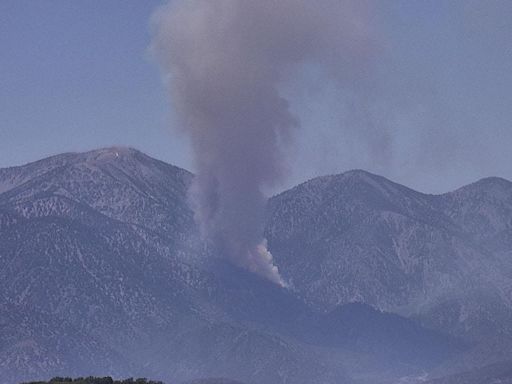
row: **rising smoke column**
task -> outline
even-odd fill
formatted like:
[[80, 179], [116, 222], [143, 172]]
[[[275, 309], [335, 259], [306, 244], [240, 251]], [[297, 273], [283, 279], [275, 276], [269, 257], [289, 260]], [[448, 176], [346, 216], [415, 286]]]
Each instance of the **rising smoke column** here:
[[341, 86], [352, 84], [366, 61], [371, 43], [368, 32], [367, 8], [362, 1], [322, 0], [190, 0], [172, 2], [157, 11], [154, 16], [154, 34], [152, 49], [168, 78], [174, 105], [181, 120], [182, 128], [191, 139], [198, 174], [192, 188], [196, 217], [204, 235], [215, 243], [219, 250], [237, 265], [256, 273], [280, 285], [284, 284], [263, 237], [266, 198], [262, 190], [274, 185], [284, 177], [285, 163], [282, 148], [298, 125], [297, 119], [291, 114], [287, 100], [279, 92], [280, 86], [287, 81], [293, 81], [293, 73], [299, 66], [314, 65], [322, 67], [329, 76]]

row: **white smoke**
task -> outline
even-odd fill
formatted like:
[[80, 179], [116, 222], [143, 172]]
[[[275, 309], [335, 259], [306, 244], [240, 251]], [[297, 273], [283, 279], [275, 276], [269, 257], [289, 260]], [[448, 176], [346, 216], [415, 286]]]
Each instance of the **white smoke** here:
[[186, 1], [173, 1], [156, 12], [154, 19], [155, 31], [152, 48], [166, 76], [170, 78], [170, 87], [174, 106], [181, 120], [182, 128], [191, 139], [198, 173], [192, 191], [197, 219], [204, 234], [216, 244], [218, 250], [233, 262], [280, 285], [284, 284], [263, 237], [266, 198], [262, 189], [274, 186], [284, 178], [286, 165], [282, 147], [299, 124], [290, 111], [288, 102], [280, 92], [280, 83], [289, 81], [294, 68], [306, 64], [318, 65], [341, 87], [354, 85], [361, 78], [373, 48], [369, 34], [367, 16], [368, 8], [363, 0], [190, 0]]

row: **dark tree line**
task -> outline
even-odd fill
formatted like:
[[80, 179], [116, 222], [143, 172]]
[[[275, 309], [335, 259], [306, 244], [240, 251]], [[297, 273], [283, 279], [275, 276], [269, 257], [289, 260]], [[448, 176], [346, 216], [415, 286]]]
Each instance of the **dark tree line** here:
[[68, 383], [77, 384], [164, 384], [160, 381], [155, 381], [149, 380], [145, 378], [130, 378], [122, 380], [115, 380], [111, 377], [94, 377], [90, 376], [88, 377], [80, 377], [76, 378], [66, 377], [55, 377], [48, 381], [39, 381], [23, 383], [24, 384], [70, 384]]

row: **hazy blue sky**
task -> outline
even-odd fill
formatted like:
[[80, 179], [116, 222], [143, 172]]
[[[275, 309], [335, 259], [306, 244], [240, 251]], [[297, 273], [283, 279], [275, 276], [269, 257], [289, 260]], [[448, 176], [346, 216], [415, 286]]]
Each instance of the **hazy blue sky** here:
[[[302, 124], [290, 153], [290, 184], [321, 174], [342, 172], [354, 168], [364, 168], [427, 192], [445, 191], [485, 176], [494, 175], [512, 179], [512, 1], [426, 1], [398, 0], [394, 1], [375, 1], [375, 28], [381, 37], [383, 46], [376, 63], [379, 85], [371, 123], [353, 123], [344, 117], [343, 93], [319, 80], [314, 70], [304, 70], [303, 80], [283, 88]], [[187, 142], [173, 128], [173, 111], [156, 65], [148, 52], [151, 36], [149, 22], [151, 14], [162, 1], [152, 0], [48, 0], [44, 1], [2, 0], [0, 4], [0, 167], [25, 163], [52, 154], [116, 145], [133, 146], [153, 156], [193, 170]]]

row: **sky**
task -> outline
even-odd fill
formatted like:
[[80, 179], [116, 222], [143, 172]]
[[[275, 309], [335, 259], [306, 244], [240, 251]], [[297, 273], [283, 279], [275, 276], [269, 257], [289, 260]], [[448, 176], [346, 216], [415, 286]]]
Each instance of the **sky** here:
[[[289, 176], [281, 189], [320, 175], [338, 173], [357, 168], [377, 173], [424, 192], [441, 193], [488, 176], [500, 176], [512, 180], [512, 25], [512, 1], [444, 1], [384, 0], [369, 2], [374, 14], [370, 26], [379, 37], [379, 49], [375, 56], [373, 76], [377, 84], [370, 104], [355, 113], [350, 107], [350, 97], [312, 68], [304, 67], [294, 75], [296, 80], [282, 86], [281, 92], [290, 102], [290, 108], [300, 121], [300, 126], [287, 150]], [[189, 143], [177, 127], [178, 122], [158, 65], [149, 51], [152, 36], [150, 19], [156, 8], [165, 2], [154, 0], [50, 0], [46, 1], [2, 0], [0, 4], [0, 167], [19, 165], [61, 152], [80, 151], [116, 145], [134, 147], [154, 157], [191, 170], [194, 166]]]

